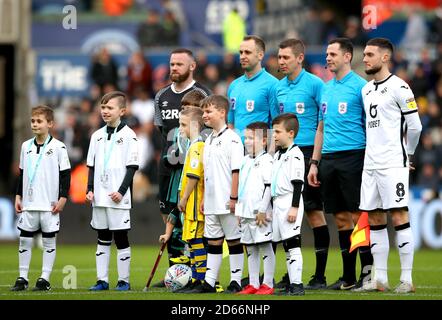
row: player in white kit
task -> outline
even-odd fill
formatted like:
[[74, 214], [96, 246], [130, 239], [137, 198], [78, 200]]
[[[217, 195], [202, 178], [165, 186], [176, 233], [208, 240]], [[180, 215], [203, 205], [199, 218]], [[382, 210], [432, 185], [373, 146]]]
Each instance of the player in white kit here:
[[[271, 201], [271, 193], [270, 189], [273, 158], [266, 150], [267, 140], [268, 124], [264, 122], [255, 122], [247, 125], [244, 135], [245, 137], [245, 146], [248, 153], [244, 158], [239, 173], [238, 201], [235, 207], [235, 215], [240, 216], [241, 234], [241, 243], [247, 246], [249, 278], [249, 284], [238, 294], [251, 294], [266, 295], [273, 294], [273, 279], [275, 268], [275, 255], [272, 246]], [[259, 273], [260, 265], [260, 253], [263, 257], [264, 275], [262, 284], [260, 285]]]
[[273, 133], [273, 137], [275, 141], [275, 145], [278, 149], [274, 156], [271, 181], [271, 194], [273, 202], [272, 227], [273, 229], [273, 242], [284, 242], [285, 246], [288, 250], [287, 269], [290, 281], [290, 285], [281, 292], [282, 295], [305, 295], [302, 279], [302, 275], [303, 259], [301, 251], [301, 228], [304, 210], [302, 194], [304, 183], [304, 175], [305, 171], [304, 156], [302, 152], [294, 141], [299, 129], [299, 124], [296, 115], [289, 113], [283, 113], [272, 120]]
[[92, 134], [87, 157], [87, 165], [89, 169], [89, 173], [86, 200], [92, 203], [92, 214], [91, 227], [98, 232], [98, 242], [96, 254], [97, 283], [89, 289], [93, 291], [109, 290], [109, 269], [110, 247], [113, 236], [117, 250], [117, 258], [118, 280], [116, 290], [123, 291], [130, 290], [130, 270], [131, 250], [127, 234], [130, 229], [131, 189], [134, 175], [139, 166], [139, 153], [138, 140], [133, 130], [120, 120], [125, 111], [126, 103], [125, 93], [114, 91], [104, 95], [100, 101], [101, 115], [106, 125]]
[[398, 77], [390, 73], [388, 65], [393, 54], [393, 46], [389, 40], [384, 38], [374, 38], [367, 42], [364, 52], [365, 73], [374, 76], [374, 80], [370, 81], [363, 87], [362, 92], [366, 117], [366, 149], [362, 179], [360, 209], [369, 212], [371, 251], [374, 259], [375, 273], [373, 284], [368, 288], [380, 291], [385, 291], [389, 289], [387, 271], [387, 265], [389, 249], [389, 243], [386, 212], [390, 212], [396, 233], [401, 266], [400, 284], [394, 291], [398, 293], [407, 293], [415, 291], [412, 280], [412, 268], [414, 252], [414, 242], [408, 212], [409, 188], [409, 170], [414, 169], [411, 158], [419, 141], [422, 126], [419, 118], [417, 105], [412, 91], [407, 83]]
[[56, 235], [59, 231], [60, 225], [60, 219], [59, 214], [63, 209], [67, 200], [70, 184], [70, 164], [66, 147], [63, 143], [51, 136], [49, 132], [54, 123], [54, 114], [52, 109], [46, 106], [38, 106], [32, 109], [31, 118], [31, 128], [35, 137], [26, 141], [22, 145], [20, 157], [20, 175], [15, 202], [15, 208], [19, 217], [17, 226], [20, 231], [19, 256], [19, 268], [20, 274], [11, 290], [20, 291], [27, 289], [29, 265], [31, 260], [34, 234], [41, 231], [43, 242], [43, 260], [42, 273], [33, 290], [38, 291], [46, 291], [51, 289], [50, 278], [56, 254]]

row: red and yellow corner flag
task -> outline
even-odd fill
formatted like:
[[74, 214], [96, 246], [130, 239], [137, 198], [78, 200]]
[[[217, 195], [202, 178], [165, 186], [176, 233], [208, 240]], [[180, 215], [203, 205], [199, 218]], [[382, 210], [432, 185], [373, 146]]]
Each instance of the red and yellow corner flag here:
[[350, 253], [357, 248], [361, 246], [368, 246], [370, 242], [370, 228], [368, 220], [368, 212], [362, 212], [354, 229], [350, 237], [351, 243], [350, 249]]

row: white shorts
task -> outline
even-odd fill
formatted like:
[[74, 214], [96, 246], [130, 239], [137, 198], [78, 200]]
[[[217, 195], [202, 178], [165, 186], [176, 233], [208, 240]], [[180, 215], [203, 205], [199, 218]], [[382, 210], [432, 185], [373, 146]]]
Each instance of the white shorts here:
[[258, 226], [255, 219], [247, 218], [241, 218], [241, 224], [240, 226], [242, 235], [241, 238], [241, 243], [247, 245], [258, 244], [272, 241], [272, 221], [267, 222], [267, 226], [261, 225], [263, 226]]
[[370, 170], [363, 169], [360, 199], [360, 209], [363, 211], [369, 211], [379, 209], [387, 210], [397, 208], [407, 207], [409, 200], [409, 167], [404, 167], [402, 168], [394, 168]]
[[20, 214], [17, 225], [17, 228], [24, 231], [33, 232], [40, 230], [45, 233], [59, 232], [60, 222], [60, 216], [58, 213], [56, 215], [49, 211], [24, 211]]
[[214, 239], [212, 240], [224, 238], [227, 240], [239, 240], [241, 237], [241, 233], [238, 220], [238, 217], [232, 214], [222, 214], [218, 215], [205, 215], [204, 236], [209, 240]]
[[273, 220], [272, 218], [273, 237], [272, 241], [277, 242], [289, 239], [300, 234], [304, 211], [303, 199], [301, 198], [299, 205], [297, 217], [295, 222], [291, 223], [287, 222], [288, 213], [291, 207], [293, 194], [289, 193], [282, 196], [278, 196], [273, 199]]
[[105, 207], [93, 207], [92, 215], [92, 219], [90, 224], [93, 229], [100, 230], [108, 229], [111, 230], [128, 230], [131, 228], [130, 219], [130, 209], [121, 209]]

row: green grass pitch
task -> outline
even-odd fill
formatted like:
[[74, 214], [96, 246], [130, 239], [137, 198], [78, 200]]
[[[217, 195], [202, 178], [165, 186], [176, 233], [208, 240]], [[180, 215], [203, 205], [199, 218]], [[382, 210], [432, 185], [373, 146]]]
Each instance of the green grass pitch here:
[[[0, 245], [0, 300], [23, 300], [27, 299], [70, 300], [138, 300], [142, 299], [153, 300], [257, 300], [284, 299], [307, 300], [442, 300], [442, 251], [419, 250], [415, 253], [413, 277], [416, 288], [416, 293], [412, 294], [399, 295], [392, 292], [382, 293], [359, 293], [330, 291], [326, 290], [318, 291], [307, 291], [305, 296], [299, 297], [257, 296], [253, 295], [245, 296], [239, 296], [224, 294], [203, 294], [199, 295], [177, 294], [158, 288], [152, 288], [147, 292], [142, 292], [159, 250], [159, 246], [132, 246], [131, 279], [132, 290], [128, 292], [116, 292], [112, 290], [115, 286], [117, 280], [116, 267], [116, 250], [113, 246], [110, 264], [110, 282], [111, 290], [103, 292], [89, 292], [88, 288], [96, 282], [95, 260], [95, 245], [58, 245], [57, 250], [57, 256], [51, 278], [52, 290], [48, 292], [33, 292], [29, 289], [24, 292], [14, 293], [9, 290], [18, 275], [18, 244], [4, 244]], [[341, 262], [339, 249], [331, 249], [329, 255], [326, 276], [330, 284], [340, 276], [341, 270]], [[398, 254], [396, 250], [391, 250], [389, 258], [389, 280], [392, 287], [396, 286], [399, 281], [400, 267]], [[303, 272], [304, 285], [309, 281], [309, 277], [314, 273], [314, 250], [310, 248], [302, 248], [304, 263]], [[42, 251], [34, 247], [31, 265], [30, 276], [30, 289], [34, 286], [36, 280], [40, 275], [41, 269]], [[285, 264], [284, 253], [280, 245], [277, 254], [276, 277], [277, 282], [285, 272]], [[63, 289], [63, 282], [66, 276], [73, 276], [65, 270], [73, 270], [72, 265], [76, 269], [77, 289]], [[229, 281], [228, 258], [224, 258], [220, 276], [221, 284], [226, 287]], [[159, 281], [164, 275], [167, 269], [167, 257], [163, 256], [152, 283]]]

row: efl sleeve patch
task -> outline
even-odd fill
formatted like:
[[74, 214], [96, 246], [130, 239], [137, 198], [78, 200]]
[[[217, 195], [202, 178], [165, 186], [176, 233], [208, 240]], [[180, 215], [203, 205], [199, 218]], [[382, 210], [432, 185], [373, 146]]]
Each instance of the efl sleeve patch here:
[[409, 98], [411, 99], [407, 99], [406, 102], [407, 108], [411, 110], [417, 109], [417, 105], [415, 99], [413, 98]]

